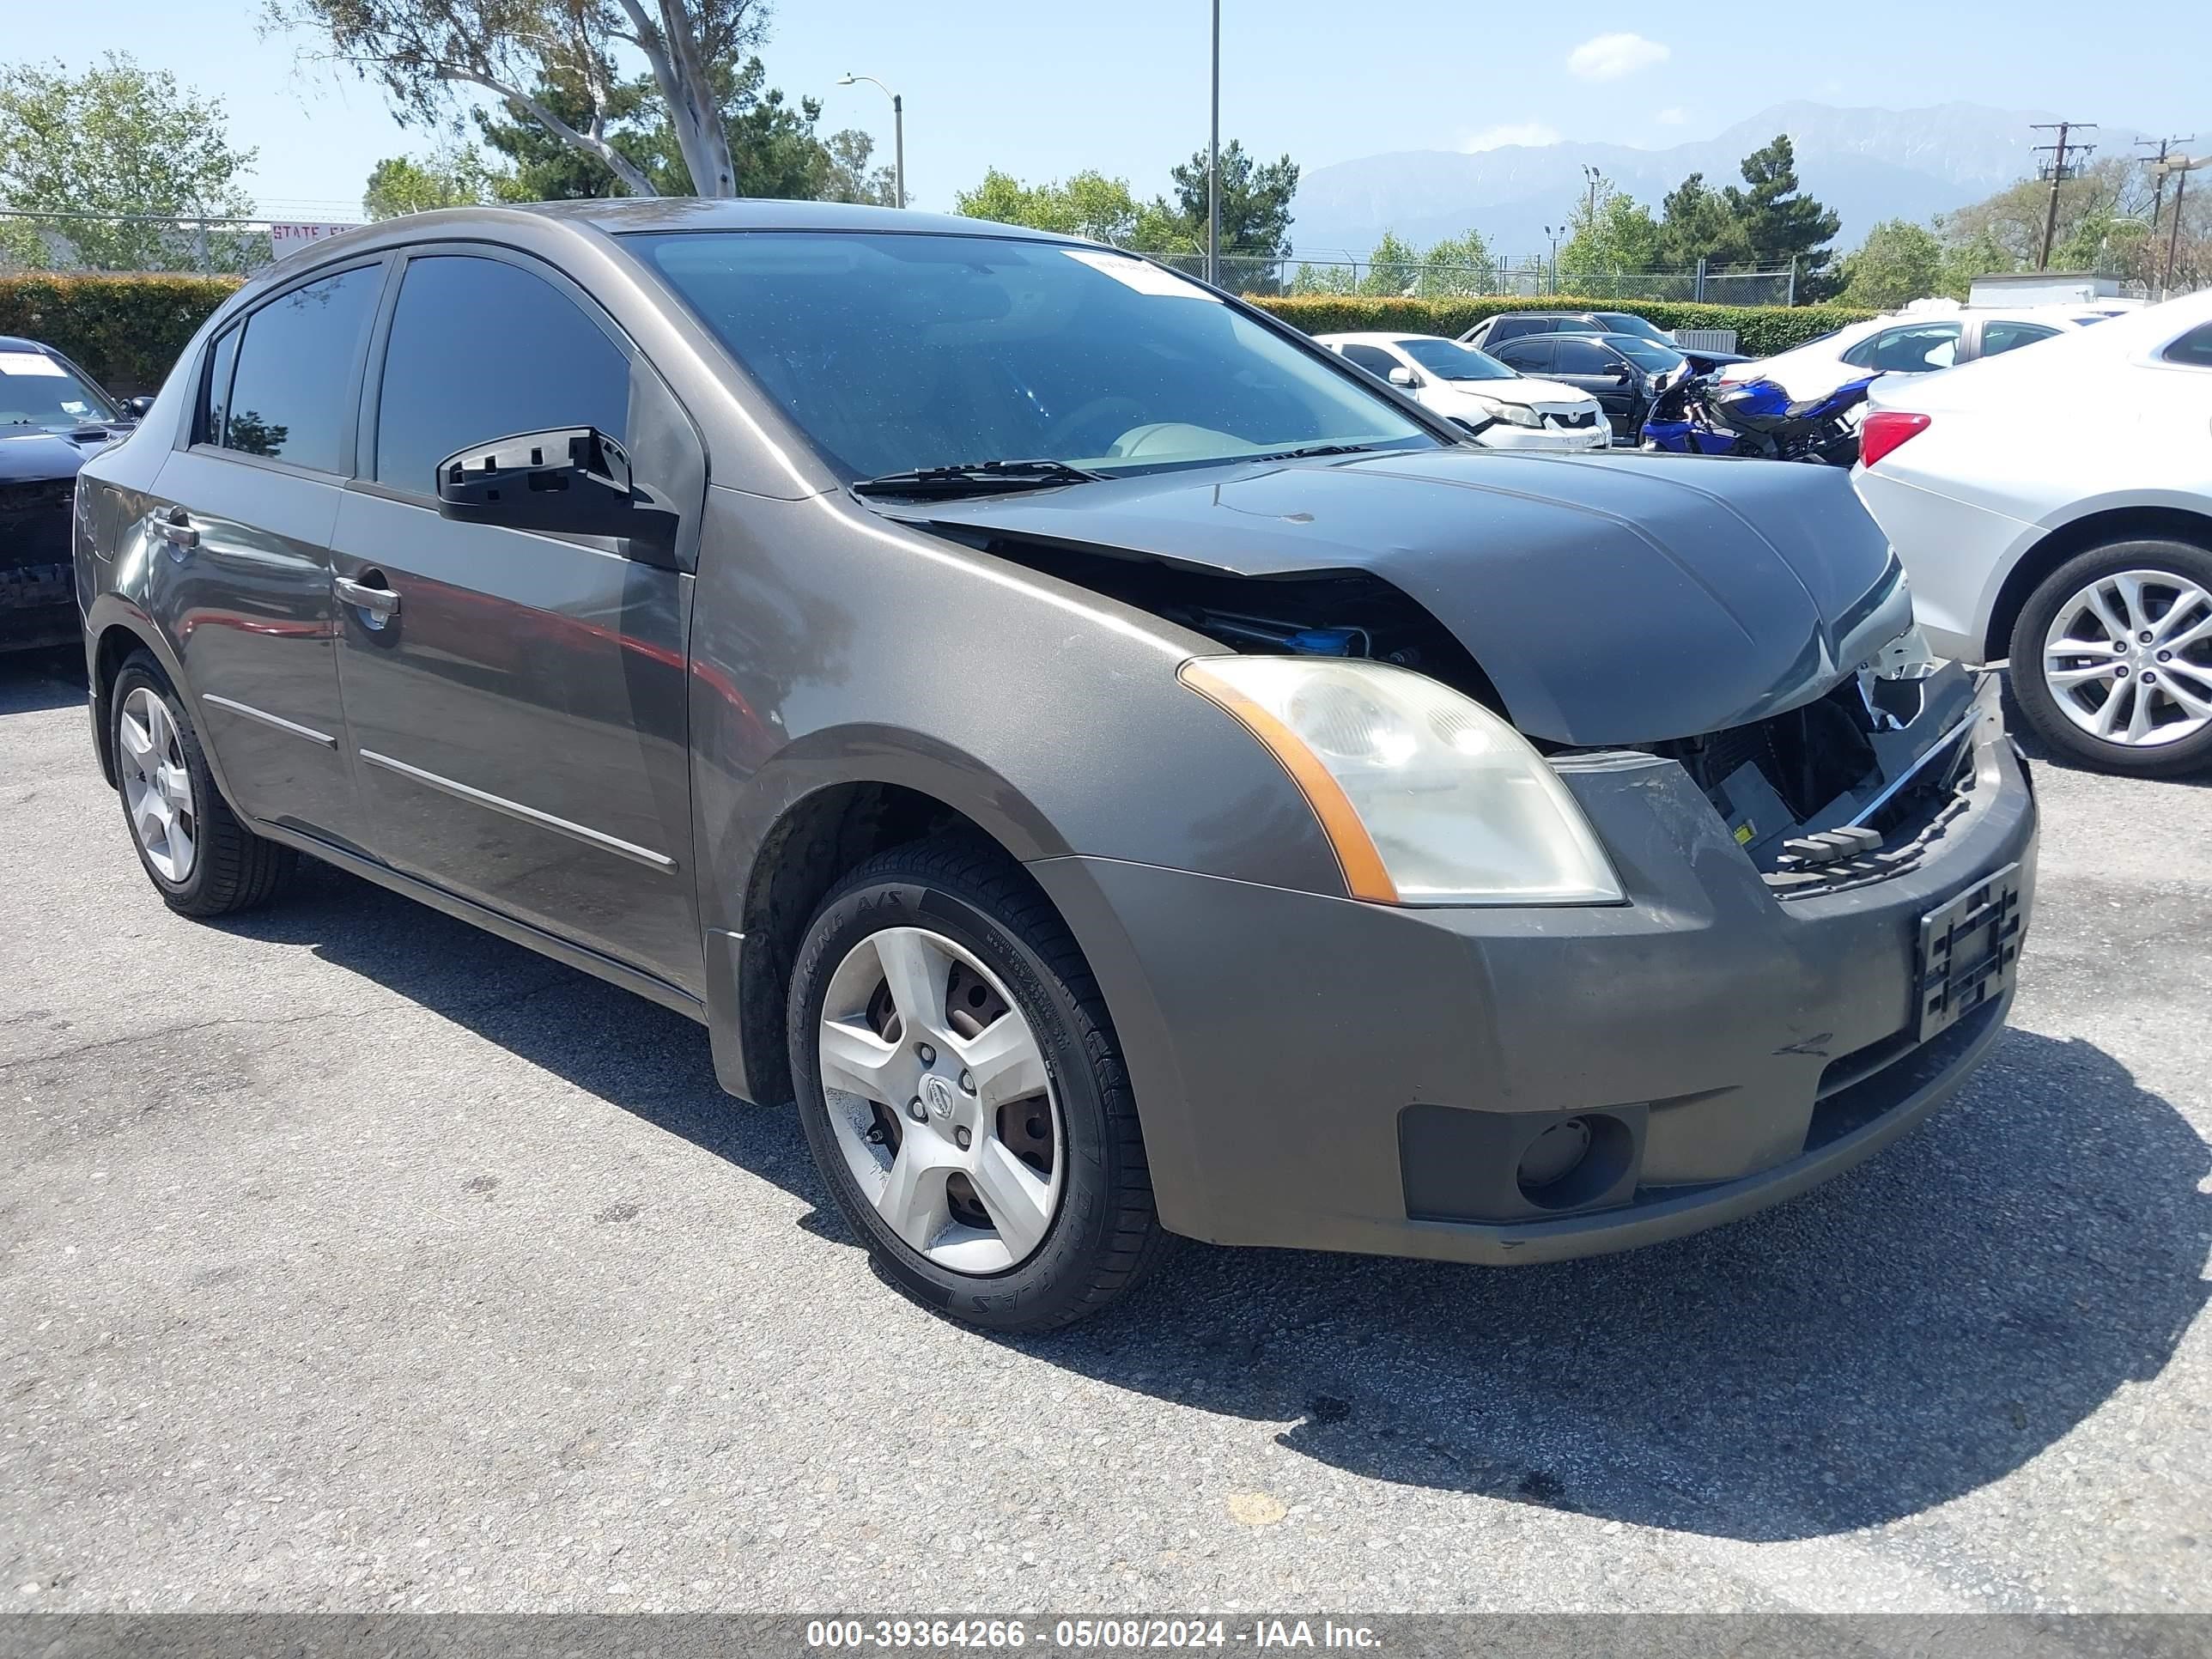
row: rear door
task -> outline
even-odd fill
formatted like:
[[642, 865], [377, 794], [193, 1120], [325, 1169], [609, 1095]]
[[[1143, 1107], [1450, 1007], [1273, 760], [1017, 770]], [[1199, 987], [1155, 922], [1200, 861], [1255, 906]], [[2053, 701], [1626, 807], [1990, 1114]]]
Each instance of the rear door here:
[[149, 607], [179, 654], [203, 731], [235, 805], [257, 819], [294, 826], [349, 845], [358, 840], [358, 803], [343, 743], [329, 540], [353, 461], [358, 380], [386, 270], [380, 258], [317, 275], [262, 304], [212, 342], [202, 358], [191, 444], [167, 456], [155, 481], [155, 549], [147, 575]]
[[[362, 395], [361, 479], [344, 495], [334, 538], [336, 574], [343, 584], [339, 654], [349, 726], [375, 853], [396, 867], [696, 993], [702, 979], [691, 853], [686, 716], [687, 633], [705, 462], [696, 434], [666, 388], [595, 303], [552, 270], [521, 256], [473, 245], [413, 250], [397, 277]], [[638, 482], [678, 508], [685, 522], [673, 552], [610, 538], [542, 535], [441, 517], [434, 497], [436, 464], [448, 454], [504, 435], [574, 425], [592, 425], [628, 445]]]

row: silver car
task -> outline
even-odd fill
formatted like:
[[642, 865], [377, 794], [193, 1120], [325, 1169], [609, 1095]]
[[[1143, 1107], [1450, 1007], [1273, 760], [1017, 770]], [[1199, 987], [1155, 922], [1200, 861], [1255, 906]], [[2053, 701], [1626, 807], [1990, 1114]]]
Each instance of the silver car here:
[[1750, 464], [1498, 453], [1238, 300], [1108, 247], [972, 221], [811, 204], [641, 201], [422, 214], [321, 242], [246, 286], [198, 331], [139, 429], [82, 468], [72, 531], [98, 753], [147, 876], [172, 908], [206, 918], [270, 899], [302, 854], [411, 896], [697, 1018], [731, 1095], [795, 1108], [829, 1193], [895, 1283], [933, 1308], [1001, 1331], [1057, 1326], [1102, 1308], [1142, 1278], [1172, 1237], [1499, 1262], [1547, 1261], [1673, 1237], [1775, 1203], [1867, 1156], [1937, 1106], [1998, 1035], [2033, 893], [2034, 808], [1989, 688], [1919, 650], [1905, 580], [1839, 471]]

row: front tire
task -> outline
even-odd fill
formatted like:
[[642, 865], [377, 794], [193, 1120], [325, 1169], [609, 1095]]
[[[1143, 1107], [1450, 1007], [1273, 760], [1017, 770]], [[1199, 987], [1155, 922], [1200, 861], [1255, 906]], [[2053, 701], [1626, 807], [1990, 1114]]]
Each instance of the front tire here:
[[2014, 692], [2032, 727], [2052, 749], [2087, 768], [2140, 777], [2174, 777], [2212, 766], [2212, 552], [2188, 543], [2130, 539], [2092, 549], [2063, 563], [2034, 590], [2014, 625], [2009, 647]]
[[140, 650], [125, 661], [111, 692], [111, 746], [124, 815], [142, 866], [167, 904], [179, 914], [204, 920], [268, 902], [296, 865], [296, 853], [255, 835], [239, 821], [219, 791], [185, 705], [151, 654]]
[[994, 848], [968, 836], [943, 836], [887, 851], [858, 868], [825, 901], [805, 933], [787, 1003], [789, 1057], [799, 1115], [811, 1153], [836, 1202], [886, 1278], [916, 1302], [971, 1324], [1006, 1334], [1054, 1329], [1097, 1312], [1135, 1286], [1165, 1253], [1134, 1108], [1111, 1020], [1079, 949], [1052, 908], [1018, 866]]

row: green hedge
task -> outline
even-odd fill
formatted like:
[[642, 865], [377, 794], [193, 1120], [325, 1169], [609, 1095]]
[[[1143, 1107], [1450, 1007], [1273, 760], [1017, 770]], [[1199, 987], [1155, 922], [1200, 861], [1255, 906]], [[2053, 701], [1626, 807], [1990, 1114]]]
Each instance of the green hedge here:
[[[0, 276], [0, 333], [27, 336], [50, 343], [80, 362], [118, 397], [156, 390], [199, 323], [234, 289], [236, 280], [217, 277], [112, 276]], [[1560, 296], [1498, 296], [1427, 299], [1333, 295], [1255, 297], [1253, 301], [1308, 333], [1393, 330], [1454, 337], [1492, 314], [1510, 310], [1629, 309], [1664, 328], [1726, 328], [1736, 331], [1739, 349], [1753, 356], [1767, 355], [1821, 336], [1874, 313], [1841, 307], [1747, 307], [1663, 301], [1625, 303]]]
[[1559, 296], [1476, 296], [1430, 299], [1340, 295], [1249, 296], [1253, 302], [1308, 333], [1401, 331], [1454, 337], [1490, 316], [1510, 311], [1629, 311], [1664, 329], [1734, 329], [1740, 352], [1760, 357], [1802, 343], [1877, 313], [1835, 305], [1790, 307], [1732, 307], [1670, 301], [1629, 301]]
[[0, 333], [29, 337], [57, 348], [87, 369], [117, 397], [155, 392], [197, 328], [237, 288], [236, 279], [216, 277], [124, 276], [0, 276]]

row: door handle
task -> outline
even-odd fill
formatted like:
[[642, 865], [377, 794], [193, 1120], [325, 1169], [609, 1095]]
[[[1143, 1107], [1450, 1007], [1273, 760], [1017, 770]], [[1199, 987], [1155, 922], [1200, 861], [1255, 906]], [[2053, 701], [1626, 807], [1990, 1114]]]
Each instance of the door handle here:
[[343, 602], [357, 606], [380, 618], [389, 618], [399, 610], [400, 594], [383, 584], [381, 572], [370, 571], [364, 574], [375, 579], [374, 583], [343, 577], [333, 577], [333, 591]]
[[200, 533], [191, 524], [188, 515], [182, 508], [176, 508], [165, 517], [158, 518], [153, 521], [154, 532], [179, 550], [191, 550], [199, 545]]

